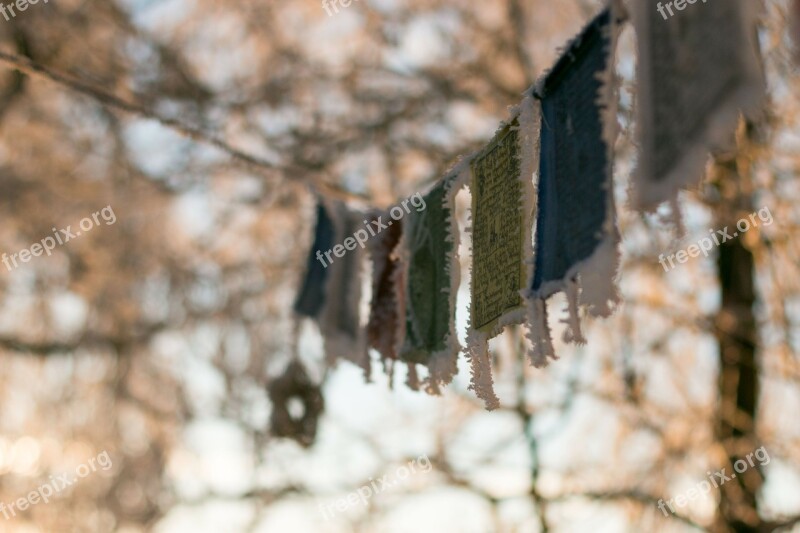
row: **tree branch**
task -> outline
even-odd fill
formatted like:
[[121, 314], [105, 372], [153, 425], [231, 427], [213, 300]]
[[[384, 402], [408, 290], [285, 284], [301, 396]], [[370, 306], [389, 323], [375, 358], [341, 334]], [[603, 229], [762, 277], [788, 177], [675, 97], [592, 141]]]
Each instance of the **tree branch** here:
[[274, 179], [277, 173], [304, 181], [317, 190], [344, 199], [357, 198], [363, 200], [363, 196], [344, 190], [337, 186], [326, 183], [307, 169], [297, 165], [278, 165], [254, 155], [235, 148], [225, 141], [194, 126], [188, 125], [177, 119], [162, 116], [147, 106], [127, 101], [101, 88], [88, 83], [74, 76], [54, 70], [22, 56], [0, 51], [0, 62], [29, 76], [47, 80], [93, 99], [109, 108], [152, 120], [194, 141], [214, 147], [228, 154], [236, 162], [253, 172]]

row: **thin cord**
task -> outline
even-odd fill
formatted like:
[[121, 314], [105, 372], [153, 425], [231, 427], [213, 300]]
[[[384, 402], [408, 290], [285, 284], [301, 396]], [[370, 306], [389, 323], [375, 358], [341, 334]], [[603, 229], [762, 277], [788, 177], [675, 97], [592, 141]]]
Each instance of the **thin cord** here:
[[[35, 62], [25, 57], [0, 51], [0, 62], [32, 77], [45, 79], [84, 95], [89, 96], [107, 107], [152, 120], [192, 140], [218, 148], [232, 157], [234, 161], [254, 172], [275, 179], [275, 172], [281, 172], [290, 176], [303, 176], [306, 170], [295, 166], [278, 165], [233, 147], [225, 141], [196, 127], [188, 125], [174, 118], [163, 117], [153, 110], [143, 105], [126, 101], [103, 89], [85, 82], [71, 75], [60, 72]], [[365, 200], [364, 196], [352, 193], [314, 177], [312, 178], [299, 178], [307, 182], [314, 191], [343, 199], [352, 199]]]

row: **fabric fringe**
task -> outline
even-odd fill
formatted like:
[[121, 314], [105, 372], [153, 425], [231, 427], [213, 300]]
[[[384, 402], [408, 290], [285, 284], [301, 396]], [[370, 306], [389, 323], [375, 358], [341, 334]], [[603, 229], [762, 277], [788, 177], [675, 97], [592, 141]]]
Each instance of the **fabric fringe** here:
[[484, 401], [486, 410], [491, 411], [499, 408], [500, 404], [499, 400], [495, 394], [490, 357], [488, 347], [488, 335], [480, 332], [472, 331], [472, 336], [467, 339], [467, 350], [466, 354], [470, 364], [471, 376], [471, 380], [468, 389], [474, 391], [477, 397]]
[[394, 373], [396, 360], [391, 360], [385, 359], [381, 362], [383, 363], [384, 371], [387, 376], [388, 380], [388, 387], [390, 391], [394, 390]]
[[526, 336], [530, 342], [531, 348], [528, 354], [532, 365], [536, 368], [543, 368], [547, 366], [551, 360], [557, 360], [552, 340], [552, 336], [548, 321], [549, 319], [545, 300], [537, 298], [532, 298], [527, 300], [529, 323]]
[[667, 199], [670, 207], [670, 221], [676, 232], [676, 237], [679, 239], [683, 239], [687, 233], [681, 212], [680, 206], [678, 200], [678, 193]]
[[568, 304], [568, 317], [561, 322], [567, 325], [564, 335], [564, 341], [571, 344], [586, 345], [586, 340], [581, 330], [581, 323], [579, 314], [578, 295], [579, 288], [576, 280], [569, 280], [567, 283], [566, 293]]
[[420, 391], [420, 382], [415, 363], [411, 363], [407, 363], [408, 374], [406, 384], [411, 390], [416, 391]]
[[575, 273], [580, 291], [579, 296], [579, 305], [584, 308], [590, 316], [598, 318], [606, 318], [612, 315], [620, 300], [616, 279], [619, 268], [620, 258], [618, 246], [618, 240], [615, 235], [606, 237], [590, 258], [579, 266]]

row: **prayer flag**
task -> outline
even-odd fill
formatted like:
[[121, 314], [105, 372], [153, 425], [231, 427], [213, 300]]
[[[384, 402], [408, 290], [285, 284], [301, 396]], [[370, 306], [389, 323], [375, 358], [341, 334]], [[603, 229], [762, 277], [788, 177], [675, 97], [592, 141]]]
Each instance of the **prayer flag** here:
[[487, 341], [502, 332], [505, 326], [523, 323], [525, 319], [524, 302], [521, 295], [529, 283], [531, 272], [532, 242], [531, 231], [534, 206], [533, 175], [536, 166], [538, 134], [538, 107], [531, 94], [527, 94], [520, 105], [510, 109], [510, 120], [502, 125], [489, 145], [470, 159], [472, 206], [472, 268], [470, 322], [467, 335], [467, 350], [472, 372], [471, 388], [485, 401], [488, 409], [496, 408], [500, 403], [494, 392]]
[[532, 361], [535, 366], [544, 366], [549, 358], [555, 358], [548, 326], [545, 299], [558, 292], [567, 292], [570, 316], [565, 339], [569, 342], [584, 343], [580, 329], [579, 308], [582, 303], [594, 314], [605, 316], [610, 313], [609, 303], [616, 301], [614, 278], [618, 261], [613, 186], [613, 148], [617, 130], [616, 115], [616, 87], [613, 58], [618, 31], [616, 10], [611, 6], [600, 13], [569, 46], [554, 67], [537, 85], [536, 94], [541, 101], [541, 152], [538, 186], [534, 276], [529, 291], [530, 339], [533, 345]]
[[317, 253], [326, 251], [332, 248], [335, 231], [334, 224], [324, 203], [320, 200], [317, 205], [317, 217], [314, 241], [309, 252], [305, 274], [302, 286], [295, 300], [294, 309], [297, 314], [311, 318], [317, 318], [325, 303], [326, 285], [328, 277], [328, 270], [317, 257]]
[[449, 383], [457, 372], [457, 359], [460, 348], [455, 330], [455, 302], [460, 276], [460, 266], [457, 260], [459, 232], [455, 216], [455, 197], [461, 185], [456, 172], [435, 185], [424, 197], [425, 209], [408, 215], [404, 229], [403, 251], [407, 270], [405, 278], [406, 328], [401, 356], [404, 361], [428, 365], [429, 376], [423, 385], [430, 394], [439, 394], [441, 386]]
[[671, 201], [675, 213], [678, 190], [700, 183], [711, 149], [723, 149], [732, 144], [740, 112], [752, 117], [760, 110], [765, 94], [764, 75], [758, 48], [756, 21], [760, 2], [752, 0], [726, 0], [688, 4], [681, 10], [674, 9], [674, 4], [655, 0], [638, 0], [632, 4], [638, 47], [638, 140], [640, 151], [633, 187], [633, 204], [637, 209], [652, 210], [665, 201]]

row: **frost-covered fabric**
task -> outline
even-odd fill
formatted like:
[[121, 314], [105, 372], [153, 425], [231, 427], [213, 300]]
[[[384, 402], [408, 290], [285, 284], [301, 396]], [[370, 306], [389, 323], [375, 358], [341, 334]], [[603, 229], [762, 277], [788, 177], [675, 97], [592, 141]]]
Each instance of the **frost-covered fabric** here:
[[[404, 288], [400, 274], [401, 264], [400, 258], [395, 253], [402, 236], [403, 220], [398, 220], [368, 241], [368, 250], [372, 266], [372, 297], [370, 307], [370, 314], [367, 326], [368, 345], [379, 353], [385, 365], [390, 361], [398, 358], [397, 348], [404, 326]], [[377, 212], [368, 218], [375, 221], [380, 216], [386, 220], [390, 217], [384, 212]]]
[[328, 277], [328, 271], [316, 257], [317, 251], [327, 251], [333, 247], [335, 232], [334, 224], [323, 202], [319, 201], [317, 207], [317, 217], [314, 241], [308, 255], [307, 263], [304, 280], [294, 303], [294, 310], [299, 315], [314, 318], [318, 317], [325, 303], [326, 285]]
[[445, 210], [444, 203], [446, 191], [445, 183], [441, 182], [424, 196], [426, 207], [423, 211], [409, 213], [406, 222], [406, 244], [408, 256], [408, 270], [406, 278], [406, 334], [401, 356], [404, 361], [425, 364], [433, 353], [445, 350], [450, 332], [450, 323], [453, 318], [450, 313], [450, 281], [448, 265], [453, 249], [452, 240], [448, 240], [449, 212]]
[[[336, 259], [329, 267], [326, 301], [319, 320], [319, 325], [323, 338], [326, 357], [329, 364], [334, 364], [341, 359], [347, 360], [361, 367], [369, 380], [370, 374], [370, 363], [366, 345], [365, 332], [360, 320], [360, 307], [362, 288], [362, 272], [364, 253], [359, 246], [352, 250], [348, 250], [343, 257]], [[340, 243], [363, 226], [363, 213], [351, 210], [346, 204], [338, 202], [333, 205], [333, 219], [337, 228], [335, 242]]]
[[489, 332], [495, 329], [500, 318], [520, 308], [522, 304], [519, 292], [526, 282], [522, 242], [526, 219], [520, 208], [522, 189], [520, 181], [519, 125], [516, 119], [500, 130], [488, 147], [472, 160], [473, 229], [472, 329]]
[[[429, 377], [423, 382], [428, 393], [440, 394], [440, 387], [449, 383], [457, 372], [457, 358], [460, 348], [455, 331], [455, 299], [459, 278], [458, 265], [456, 257], [459, 239], [454, 210], [454, 198], [460, 183], [454, 174], [435, 185], [424, 197], [426, 207], [423, 211], [408, 213], [404, 229], [403, 250], [406, 267], [405, 283], [406, 325], [401, 357], [405, 362], [424, 364], [429, 367]], [[416, 375], [412, 367], [409, 380]]]
[[502, 332], [505, 326], [524, 323], [525, 307], [521, 295], [530, 283], [532, 247], [531, 229], [534, 206], [533, 179], [538, 153], [539, 106], [528, 92], [521, 104], [510, 109], [510, 120], [502, 125], [489, 145], [469, 159], [470, 183], [472, 198], [472, 267], [470, 321], [467, 333], [467, 355], [470, 361], [472, 376], [471, 388], [486, 404], [488, 410], [499, 406], [499, 401], [494, 392], [488, 341]]
[[534, 276], [528, 294], [534, 366], [543, 366], [549, 358], [555, 358], [548, 328], [545, 299], [558, 292], [566, 292], [569, 304], [569, 315], [566, 341], [584, 343], [580, 329], [579, 312], [581, 303], [593, 314], [607, 315], [616, 296], [613, 279], [616, 271], [618, 234], [616, 229], [612, 184], [613, 141], [616, 136], [614, 64], [613, 53], [616, 43], [618, 16], [615, 9], [609, 8], [599, 14], [568, 47], [554, 67], [538, 84], [536, 92], [541, 101], [541, 148], [538, 186]]
[[638, 141], [640, 152], [633, 187], [633, 203], [638, 209], [651, 210], [667, 200], [675, 204], [679, 188], [696, 185], [702, 179], [710, 150], [724, 148], [732, 142], [735, 128], [741, 112], [752, 116], [760, 110], [765, 93], [764, 77], [758, 49], [755, 21], [760, 2], [752, 0], [718, 0], [690, 5], [665, 19], [659, 10], [659, 0], [638, 0], [632, 3], [638, 46]]

